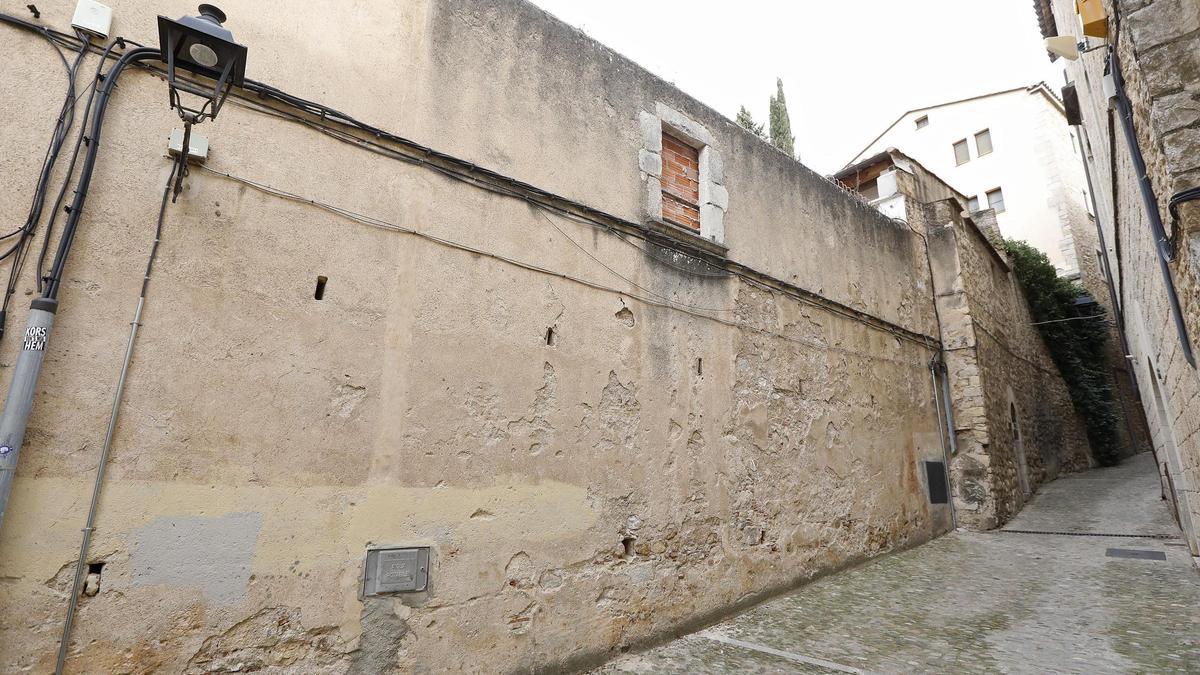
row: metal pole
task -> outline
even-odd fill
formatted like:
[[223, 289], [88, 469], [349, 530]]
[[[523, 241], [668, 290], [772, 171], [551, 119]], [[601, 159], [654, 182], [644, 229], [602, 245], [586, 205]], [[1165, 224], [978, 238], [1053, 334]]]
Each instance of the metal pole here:
[[43, 362], [47, 343], [53, 326], [58, 301], [52, 299], [40, 298], [33, 301], [21, 350], [17, 358], [10, 386], [0, 422], [0, 527], [2, 527], [10, 496], [15, 472], [36, 390], [36, 385]]
[[98, 465], [86, 523], [83, 534], [65, 621], [58, 651], [55, 671], [56, 675], [61, 675], [67, 654], [70, 635], [81, 589], [91, 537], [94, 530], [94, 524], [118, 417], [119, 408], [121, 403], [138, 331], [145, 298], [144, 295], [139, 298], [129, 335], [125, 355], [111, 409], [104, 443]]
[[82, 534], [79, 553], [57, 656], [55, 674], [61, 675], [65, 664], [73, 622], [81, 592], [92, 535], [95, 529], [95, 522], [124, 391], [136, 341], [153, 266], [161, 240], [169, 190], [179, 166], [173, 166], [163, 191], [155, 234], [128, 338], [127, 345], [111, 407], [105, 438], [98, 464], [86, 522]]
[[140, 48], [125, 53], [109, 71], [100, 88], [93, 108], [90, 141], [78, 181], [75, 194], [54, 261], [50, 278], [43, 296], [32, 303], [22, 350], [18, 356], [4, 409], [0, 417], [0, 526], [1, 528], [11, 492], [14, 473], [33, 401], [47, 343], [57, 308], [57, 295], [67, 260], [84, 207], [99, 148], [105, 111], [116, 81], [123, 69], [131, 63], [160, 58], [158, 49]]

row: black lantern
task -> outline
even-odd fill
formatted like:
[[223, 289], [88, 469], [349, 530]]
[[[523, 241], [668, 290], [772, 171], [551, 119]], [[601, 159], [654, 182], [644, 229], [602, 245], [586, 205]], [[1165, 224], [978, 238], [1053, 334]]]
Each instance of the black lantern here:
[[[166, 63], [171, 105], [186, 123], [198, 123], [207, 118], [215, 118], [231, 88], [243, 84], [247, 48], [234, 42], [232, 33], [222, 25], [227, 17], [218, 7], [203, 3], [199, 7], [200, 17], [183, 17], [176, 21], [162, 16], [158, 17], [160, 47]], [[212, 87], [193, 79], [182, 79], [177, 76], [177, 68], [214, 81]], [[198, 107], [190, 107], [181, 100], [180, 91], [203, 99], [203, 104]]]

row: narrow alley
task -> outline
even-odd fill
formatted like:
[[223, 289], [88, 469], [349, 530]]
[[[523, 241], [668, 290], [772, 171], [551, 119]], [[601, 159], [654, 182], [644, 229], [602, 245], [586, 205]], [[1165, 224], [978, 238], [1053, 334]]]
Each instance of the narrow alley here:
[[1161, 500], [1153, 457], [1145, 452], [1116, 467], [1076, 474], [1044, 486], [1022, 513], [1000, 532], [954, 532], [931, 543], [834, 574], [719, 625], [642, 654], [630, 655], [599, 670], [603, 673], [890, 672], [1194, 672], [1200, 669], [1200, 587], [1195, 569], [1166, 503]]

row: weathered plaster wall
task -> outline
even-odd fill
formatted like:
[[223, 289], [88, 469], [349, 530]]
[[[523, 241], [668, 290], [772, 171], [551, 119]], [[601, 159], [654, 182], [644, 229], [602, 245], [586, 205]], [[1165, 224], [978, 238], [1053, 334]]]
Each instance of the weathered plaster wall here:
[[[1104, 241], [1115, 267], [1115, 283], [1134, 368], [1168, 497], [1172, 494], [1193, 555], [1200, 555], [1197, 527], [1200, 516], [1200, 378], [1184, 358], [1168, 308], [1165, 289], [1130, 154], [1120, 126], [1102, 89], [1105, 55], [1103, 50], [1088, 54], [1067, 69], [1080, 91], [1092, 173], [1099, 198]], [[1200, 83], [1200, 4], [1194, 0], [1125, 0], [1105, 2], [1111, 17], [1110, 32], [1122, 61], [1128, 93], [1133, 103], [1135, 127], [1164, 219], [1171, 230], [1167, 201], [1174, 192], [1200, 184], [1197, 144], [1200, 109], [1196, 104]], [[1177, 254], [1171, 268], [1193, 345], [1200, 330], [1196, 230], [1199, 222], [1194, 204], [1184, 208], [1180, 225], [1174, 232]], [[1056, 0], [1053, 10], [1061, 32], [1078, 33], [1074, 3]]]
[[[950, 527], [948, 508], [929, 506], [919, 461], [943, 457], [924, 346], [642, 241], [535, 210], [522, 200], [491, 194], [425, 169], [361, 151], [299, 125], [231, 105], [196, 131], [212, 139], [211, 166], [484, 251], [471, 253], [272, 197], [197, 169], [168, 215], [118, 429], [90, 560], [104, 563], [99, 594], [82, 600], [67, 670], [74, 672], [206, 672], [222, 669], [322, 672], [521, 671], [582, 664], [710, 618], [853, 561], [926, 540]], [[249, 75], [337, 107], [446, 151], [630, 220], [640, 220], [645, 185], [638, 167], [639, 115], [661, 101], [705, 125], [721, 149], [731, 205], [724, 222], [730, 259], [925, 334], [937, 332], [920, 239], [622, 58], [521, 2], [412, 2], [396, 8], [244, 1], [224, 5], [238, 39], [251, 46]], [[169, 165], [162, 155], [174, 120], [160, 79], [131, 70], [110, 106], [104, 149], [72, 260], [0, 547], [0, 670], [51, 668], [98, 451]], [[34, 36], [0, 26], [18, 58], [0, 61], [1, 181], [0, 210], [21, 215], [61, 89], [57, 57]], [[358, 599], [364, 549], [373, 543], [433, 546], [430, 591], [420, 597]], [[116, 32], [153, 43], [153, 14], [182, 15], [193, 7], [118, 1]], [[0, 362], [7, 371], [35, 279], [31, 264], [24, 271]], [[50, 24], [66, 28], [72, 2], [38, 3]], [[329, 277], [324, 300], [312, 298], [316, 275]]]
[[[962, 217], [958, 201], [948, 201], [913, 208], [928, 229], [934, 282], [941, 319], [946, 364], [953, 395], [958, 450], [951, 463], [956, 511], [960, 524], [986, 530], [1003, 524], [1016, 514], [1037, 486], [1063, 473], [1088, 468], [1091, 455], [1082, 422], [1072, 407], [1069, 393], [1032, 323], [1023, 293], [1003, 254], [982, 233], [995, 227], [991, 211], [975, 215], [983, 221], [981, 227]], [[1015, 408], [1017, 433], [1013, 431], [1012, 412]]]

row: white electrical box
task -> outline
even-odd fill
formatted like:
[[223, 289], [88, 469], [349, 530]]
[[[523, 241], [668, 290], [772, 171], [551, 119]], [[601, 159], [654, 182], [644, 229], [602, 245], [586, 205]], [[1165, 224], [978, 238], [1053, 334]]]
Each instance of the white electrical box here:
[[72, 20], [73, 27], [102, 38], [107, 38], [111, 30], [113, 15], [113, 9], [94, 0], [79, 0], [76, 7]]
[[[188, 158], [190, 162], [203, 163], [208, 159], [209, 145], [208, 137], [198, 135], [193, 132], [188, 140]], [[184, 133], [182, 129], [174, 128], [170, 133], [168, 148], [168, 156], [177, 157], [182, 151]]]
[[1104, 75], [1102, 82], [1102, 89], [1106, 99], [1110, 100], [1116, 97], [1117, 94], [1114, 76], [1111, 73]]

